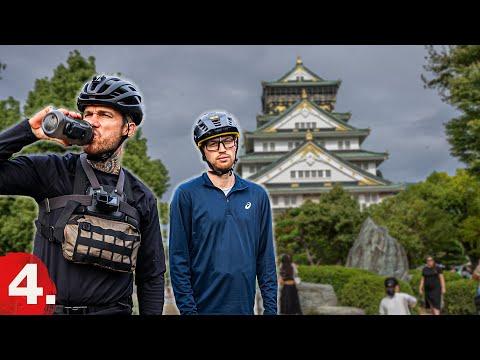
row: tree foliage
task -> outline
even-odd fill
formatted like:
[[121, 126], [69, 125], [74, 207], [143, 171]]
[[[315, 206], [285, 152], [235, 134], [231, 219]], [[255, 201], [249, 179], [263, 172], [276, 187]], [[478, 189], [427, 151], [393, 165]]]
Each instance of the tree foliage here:
[[296, 262], [312, 265], [325, 264], [344, 264], [349, 251], [359, 231], [365, 216], [360, 210], [358, 202], [354, 199], [337, 184], [330, 192], [319, 196], [319, 202], [307, 201], [298, 208], [291, 209], [276, 217], [275, 235], [279, 254], [284, 253], [293, 254]]
[[367, 211], [377, 224], [387, 227], [390, 234], [397, 239], [405, 247], [411, 268], [424, 263], [424, 257], [428, 254], [435, 256], [446, 265], [465, 263], [467, 255], [475, 263], [480, 256], [480, 240], [478, 228], [480, 212], [480, 181], [461, 168], [453, 177], [445, 173], [434, 172], [424, 181], [410, 186], [404, 191], [394, 197], [388, 198], [381, 203], [370, 207]]
[[451, 145], [451, 154], [457, 157], [468, 166], [469, 171], [476, 176], [480, 176], [480, 45], [457, 45], [440, 47], [427, 46], [428, 53], [426, 57], [427, 63], [423, 68], [434, 77], [427, 79], [426, 75], [421, 75], [426, 87], [437, 90], [443, 101], [453, 106], [460, 112], [459, 116], [449, 120], [446, 124], [446, 132], [448, 140]]

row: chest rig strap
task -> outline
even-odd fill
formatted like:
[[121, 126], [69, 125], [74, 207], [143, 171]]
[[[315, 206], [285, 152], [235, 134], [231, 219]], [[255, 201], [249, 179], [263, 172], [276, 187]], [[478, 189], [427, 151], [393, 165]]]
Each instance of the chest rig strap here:
[[[87, 207], [92, 205], [93, 201], [92, 195], [84, 195], [89, 183], [94, 190], [99, 190], [102, 188], [92, 168], [86, 159], [86, 154], [81, 154], [77, 162], [76, 166], [74, 188], [73, 194], [60, 196], [51, 198], [47, 198], [40, 203], [39, 207], [43, 214], [39, 219], [41, 233], [51, 241], [56, 241], [61, 242], [63, 237], [63, 229], [71, 215], [81, 206]], [[121, 168], [115, 191], [121, 197], [124, 193], [124, 187], [128, 181], [128, 185], [124, 194], [131, 199], [133, 199], [130, 185], [123, 169]], [[140, 216], [137, 210], [125, 201], [119, 201], [118, 211], [135, 220], [138, 225], [140, 222]], [[52, 211], [61, 208], [65, 209], [53, 225], [47, 220]]]

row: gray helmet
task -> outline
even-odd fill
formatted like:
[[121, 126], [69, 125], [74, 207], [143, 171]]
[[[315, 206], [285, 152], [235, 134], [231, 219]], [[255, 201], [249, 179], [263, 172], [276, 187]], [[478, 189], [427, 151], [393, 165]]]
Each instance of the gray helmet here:
[[200, 147], [207, 140], [214, 137], [231, 134], [240, 137], [239, 129], [234, 117], [230, 113], [222, 111], [213, 111], [202, 114], [195, 124], [194, 133], [194, 140], [197, 146]]

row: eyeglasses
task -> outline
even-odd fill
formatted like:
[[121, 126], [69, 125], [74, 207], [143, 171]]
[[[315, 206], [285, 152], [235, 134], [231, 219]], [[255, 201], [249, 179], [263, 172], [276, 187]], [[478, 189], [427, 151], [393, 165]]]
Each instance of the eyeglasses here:
[[217, 138], [207, 141], [205, 146], [208, 151], [218, 151], [220, 148], [220, 143], [222, 143], [225, 148], [226, 149], [230, 149], [236, 146], [236, 138], [232, 136], [227, 136], [225, 137], [221, 137]]

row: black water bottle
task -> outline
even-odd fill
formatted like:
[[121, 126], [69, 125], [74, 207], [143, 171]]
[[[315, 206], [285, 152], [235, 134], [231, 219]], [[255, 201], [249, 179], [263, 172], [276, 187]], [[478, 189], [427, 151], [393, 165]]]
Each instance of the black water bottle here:
[[44, 117], [42, 124], [42, 130], [47, 136], [65, 140], [71, 145], [80, 145], [80, 146], [88, 144], [93, 140], [93, 130], [91, 126], [88, 122], [83, 120], [70, 118], [62, 112], [58, 110], [53, 110]]

